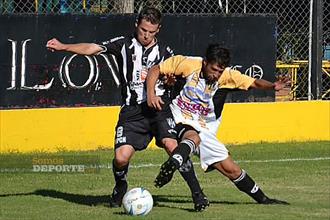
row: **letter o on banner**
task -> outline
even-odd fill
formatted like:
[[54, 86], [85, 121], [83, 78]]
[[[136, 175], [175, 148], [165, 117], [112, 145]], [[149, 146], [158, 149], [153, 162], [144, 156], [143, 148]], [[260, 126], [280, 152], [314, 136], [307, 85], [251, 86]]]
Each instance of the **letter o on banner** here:
[[[99, 74], [97, 73], [99, 72], [98, 68], [98, 64], [96, 59], [94, 58], [93, 60], [90, 56], [84, 55], [84, 56], [88, 61], [90, 69], [89, 76], [86, 82], [82, 85], [77, 85], [74, 83], [72, 81], [70, 77], [70, 71], [69, 66], [71, 62], [77, 55], [78, 54], [72, 54], [67, 60], [66, 57], [64, 57], [61, 63], [60, 69], [59, 72], [60, 78], [64, 87], [69, 86], [70, 88], [79, 89], [85, 88], [91, 84], [92, 83], [93, 84], [96, 82]], [[95, 68], [96, 68], [97, 75], [96, 73], [96, 79], [93, 81], [94, 77], [95, 79]]]

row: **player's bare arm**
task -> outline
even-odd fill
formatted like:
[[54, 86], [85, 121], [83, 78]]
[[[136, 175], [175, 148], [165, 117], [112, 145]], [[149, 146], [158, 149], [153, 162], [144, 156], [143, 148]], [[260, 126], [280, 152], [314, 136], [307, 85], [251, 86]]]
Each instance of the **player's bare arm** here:
[[280, 78], [279, 80], [273, 83], [266, 80], [261, 79], [257, 79], [251, 84], [250, 88], [261, 89], [265, 89], [263, 90], [269, 89], [273, 89], [277, 91], [281, 90], [289, 83], [289, 79], [287, 78]]
[[156, 65], [151, 68], [150, 69], [148, 72], [146, 82], [147, 80], [147, 100], [148, 106], [156, 109], [157, 110], [162, 110], [161, 105], [164, 104], [164, 103], [161, 98], [162, 97], [156, 96], [155, 89], [155, 87], [156, 83], [160, 76], [160, 70], [159, 65]]
[[55, 38], [54, 38], [50, 40], [49, 40], [46, 45], [47, 49], [51, 50], [52, 52], [57, 51], [65, 51], [74, 53], [82, 55], [93, 55], [97, 54], [102, 51], [102, 49], [99, 45], [92, 43], [84, 43], [70, 44], [66, 44], [61, 42]]

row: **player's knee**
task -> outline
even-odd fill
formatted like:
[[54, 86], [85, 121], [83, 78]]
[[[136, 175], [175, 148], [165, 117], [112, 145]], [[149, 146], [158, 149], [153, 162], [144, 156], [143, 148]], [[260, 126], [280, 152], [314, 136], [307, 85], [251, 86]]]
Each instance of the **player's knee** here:
[[241, 172], [242, 172], [240, 167], [236, 165], [237, 166], [233, 166], [226, 170], [227, 174], [227, 177], [231, 180], [237, 179], [241, 174]]
[[118, 168], [126, 166], [129, 162], [131, 157], [132, 157], [134, 153], [134, 149], [130, 147], [127, 147], [123, 146], [115, 150], [115, 156], [114, 161]]
[[174, 139], [168, 138], [164, 138], [162, 141], [163, 146], [165, 147], [166, 151], [170, 153], [174, 151], [173, 150], [177, 147], [178, 144], [176, 140]]
[[198, 134], [195, 130], [191, 130], [189, 131], [188, 131], [184, 134], [183, 139], [188, 139], [194, 142], [196, 146], [196, 147], [200, 144], [201, 140], [199, 135]]
[[198, 137], [196, 141], [195, 140], [196, 147], [200, 145], [199, 144], [201, 143], [201, 140], [199, 136], [196, 137]]
[[116, 159], [114, 160], [117, 167], [120, 168], [125, 166], [129, 163], [129, 159], [126, 157], [119, 156], [114, 158]]
[[232, 157], [228, 157], [226, 160], [216, 163], [213, 166], [217, 169], [224, 175], [231, 180], [237, 179], [241, 174], [241, 168], [230, 158]]
[[193, 136], [191, 136], [193, 137], [188, 139], [192, 140], [195, 144], [197, 148], [198, 147], [201, 141], [201, 140], [198, 134]]

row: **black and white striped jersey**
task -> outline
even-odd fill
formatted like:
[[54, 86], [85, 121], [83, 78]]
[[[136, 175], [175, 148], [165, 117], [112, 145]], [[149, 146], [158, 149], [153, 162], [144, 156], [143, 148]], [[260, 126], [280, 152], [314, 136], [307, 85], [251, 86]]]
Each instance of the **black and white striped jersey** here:
[[[153, 66], [170, 57], [173, 56], [173, 52], [171, 48], [158, 42], [150, 48], [146, 49], [140, 44], [134, 36], [128, 37], [124, 36], [120, 36], [101, 43], [99, 45], [103, 48], [102, 53], [113, 55], [115, 58], [115, 64], [118, 69], [121, 85], [122, 105], [132, 105], [139, 104], [146, 101], [146, 88], [145, 81], [148, 70]], [[165, 91], [163, 84], [159, 82], [157, 85], [156, 91], [157, 95], [162, 95]]]

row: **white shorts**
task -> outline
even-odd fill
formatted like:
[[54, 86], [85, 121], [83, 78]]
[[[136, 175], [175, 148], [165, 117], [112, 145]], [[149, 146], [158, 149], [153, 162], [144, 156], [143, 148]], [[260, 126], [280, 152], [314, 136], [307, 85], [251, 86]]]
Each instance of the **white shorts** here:
[[207, 123], [202, 127], [196, 119], [188, 119], [184, 117], [179, 109], [175, 108], [171, 104], [171, 108], [174, 119], [177, 124], [180, 123], [186, 124], [191, 126], [198, 131], [199, 131], [199, 135], [201, 139], [201, 142], [195, 153], [200, 157], [201, 166], [204, 171], [207, 171], [210, 165], [227, 159], [229, 154], [227, 149], [224, 144], [219, 141], [216, 136], [217, 131], [221, 122], [221, 118], [212, 121]]
[[202, 170], [207, 171], [210, 165], [214, 164], [214, 163], [222, 161], [228, 158], [229, 154], [227, 149], [224, 144], [221, 143], [213, 133], [205, 129], [201, 129], [199, 135], [201, 139], [201, 142], [197, 151], [198, 156], [199, 154]]

